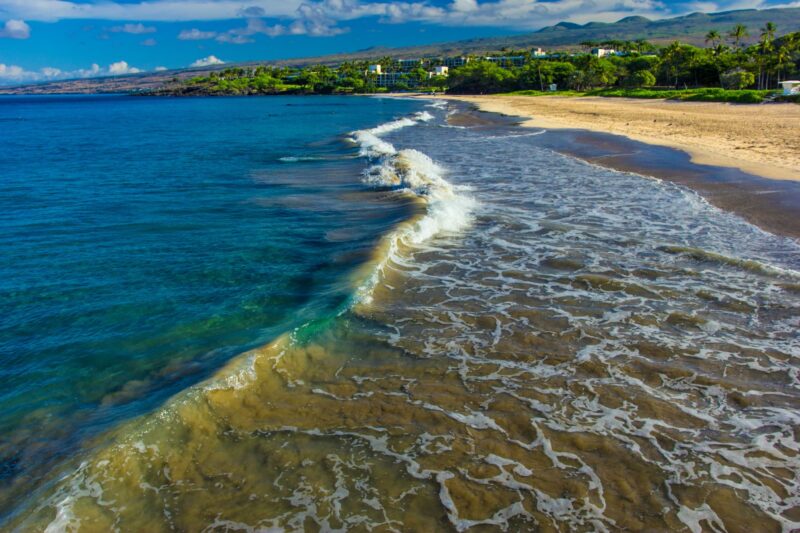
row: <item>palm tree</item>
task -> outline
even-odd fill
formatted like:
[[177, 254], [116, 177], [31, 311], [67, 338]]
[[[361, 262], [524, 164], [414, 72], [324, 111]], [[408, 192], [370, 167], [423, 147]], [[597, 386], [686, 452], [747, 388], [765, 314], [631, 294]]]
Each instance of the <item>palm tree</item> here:
[[779, 84], [781, 80], [781, 75], [784, 69], [791, 61], [792, 55], [791, 50], [788, 46], [784, 45], [779, 47], [775, 54], [775, 64], [777, 72], [778, 80]]
[[769, 21], [761, 31], [759, 46], [759, 72], [758, 85], [759, 89], [765, 89], [769, 84], [769, 70], [767, 64], [771, 52], [773, 47], [772, 44], [777, 29], [775, 24]]
[[720, 33], [716, 30], [711, 30], [706, 34], [705, 39], [705, 44], [711, 44], [711, 48], [716, 48], [722, 40]]
[[389, 56], [383, 56], [378, 62], [381, 66], [384, 72], [392, 72], [396, 70], [396, 66], [395, 62], [393, 58]]
[[738, 24], [730, 31], [729, 35], [734, 41], [734, 47], [739, 48], [742, 41], [750, 36], [747, 30], [747, 27], [742, 24]]
[[765, 38], [770, 41], [774, 40], [775, 34], [777, 30], [777, 26], [772, 22], [767, 22], [765, 26], [761, 31], [761, 36], [763, 40]]

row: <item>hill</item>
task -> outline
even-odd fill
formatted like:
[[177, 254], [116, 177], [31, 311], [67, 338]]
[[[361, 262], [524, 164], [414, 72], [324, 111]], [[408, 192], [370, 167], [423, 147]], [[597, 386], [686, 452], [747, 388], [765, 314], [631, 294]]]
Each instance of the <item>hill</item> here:
[[644, 39], [661, 45], [675, 40], [703, 46], [705, 33], [714, 29], [725, 35], [735, 24], [744, 24], [750, 29], [751, 41], [755, 40], [759, 29], [768, 22], [776, 22], [779, 35], [800, 31], [800, 8], [777, 8], [760, 10], [751, 9], [712, 13], [697, 13], [666, 19], [652, 20], [639, 16], [629, 16], [612, 23], [590, 22], [582, 25], [564, 21], [527, 34], [475, 39], [399, 48], [375, 47], [353, 52], [323, 56], [251, 63], [229, 64], [219, 67], [196, 69], [186, 69], [108, 78], [75, 80], [0, 89], [0, 94], [16, 94], [130, 92], [157, 88], [173, 79], [206, 74], [210, 71], [233, 66], [244, 66], [256, 64], [269, 64], [279, 66], [305, 66], [311, 64], [333, 65], [350, 60], [361, 60], [385, 56], [408, 57], [447, 56], [485, 53], [504, 49], [545, 48], [577, 49], [582, 42], [592, 41]]

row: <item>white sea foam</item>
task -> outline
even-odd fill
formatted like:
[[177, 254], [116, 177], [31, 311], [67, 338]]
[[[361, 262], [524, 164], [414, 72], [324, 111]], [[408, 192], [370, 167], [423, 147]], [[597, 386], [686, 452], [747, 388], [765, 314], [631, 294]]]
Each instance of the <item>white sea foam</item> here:
[[80, 522], [76, 517], [73, 511], [73, 499], [68, 496], [56, 504], [56, 516], [45, 528], [45, 533], [60, 533], [79, 529]]
[[467, 194], [468, 188], [454, 186], [445, 179], [446, 170], [425, 154], [415, 149], [398, 150], [381, 136], [401, 129], [433, 120], [434, 116], [425, 110], [408, 117], [389, 122], [370, 129], [353, 132], [353, 140], [360, 145], [360, 154], [370, 159], [374, 163], [365, 171], [364, 180], [367, 184], [377, 187], [386, 187], [409, 193], [423, 200], [427, 206], [426, 215], [410, 226], [405, 226], [389, 236], [388, 254], [378, 266], [374, 275], [358, 292], [358, 299], [363, 302], [371, 300], [371, 293], [383, 269], [389, 261], [401, 261], [398, 254], [401, 245], [418, 246], [439, 235], [461, 232], [470, 225], [477, 202]]
[[314, 156], [284, 156], [279, 158], [279, 161], [286, 163], [291, 163], [309, 161], [316, 161], [322, 159], [322, 158]]

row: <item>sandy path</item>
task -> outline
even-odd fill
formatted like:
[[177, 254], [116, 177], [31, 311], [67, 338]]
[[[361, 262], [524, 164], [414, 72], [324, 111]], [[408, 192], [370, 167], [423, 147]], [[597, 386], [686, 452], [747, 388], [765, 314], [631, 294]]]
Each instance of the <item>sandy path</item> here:
[[735, 167], [754, 174], [775, 179], [800, 180], [800, 104], [732, 104], [613, 98], [543, 96], [539, 97], [486, 95], [480, 96], [448, 97], [477, 104], [483, 110], [528, 118], [524, 125], [551, 129], [562, 128], [578, 128], [624, 135], [643, 142], [674, 147], [688, 152], [696, 163]]

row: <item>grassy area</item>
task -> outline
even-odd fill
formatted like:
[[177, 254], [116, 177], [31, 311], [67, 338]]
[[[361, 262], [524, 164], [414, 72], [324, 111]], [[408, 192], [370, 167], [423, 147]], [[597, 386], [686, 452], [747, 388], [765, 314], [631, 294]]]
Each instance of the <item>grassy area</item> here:
[[560, 96], [586, 96], [619, 97], [651, 99], [663, 99], [687, 101], [743, 103], [762, 103], [766, 97], [777, 93], [772, 90], [729, 90], [717, 88], [683, 89], [685, 90], [637, 88], [633, 89], [613, 88], [599, 89], [582, 92], [576, 91], [563, 91], [553, 92], [529, 90], [516, 91], [504, 94], [510, 95], [539, 96], [555, 95]]
[[626, 89], [617, 88], [613, 89], [601, 89], [584, 93], [589, 96], [643, 98], [666, 99], [688, 101], [725, 102], [734, 103], [762, 103], [766, 97], [776, 93], [772, 90], [730, 90], [719, 88], [710, 88], [675, 90], [667, 90], [640, 88], [636, 89]]
[[504, 93], [502, 95], [517, 96], [584, 96], [587, 94], [584, 92], [571, 90], [567, 90], [554, 92], [547, 91], [529, 90], [520, 90]]

